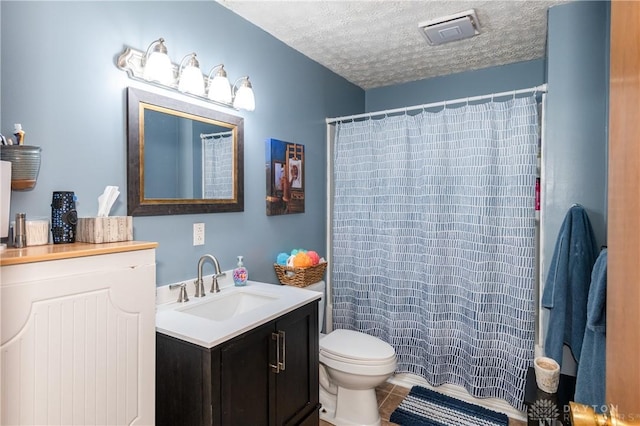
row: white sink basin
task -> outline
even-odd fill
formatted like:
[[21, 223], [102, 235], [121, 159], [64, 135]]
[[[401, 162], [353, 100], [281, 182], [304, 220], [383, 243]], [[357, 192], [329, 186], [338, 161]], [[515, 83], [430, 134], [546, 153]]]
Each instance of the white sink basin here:
[[211, 300], [194, 306], [178, 309], [181, 312], [188, 314], [215, 321], [224, 321], [272, 302], [279, 298], [253, 292], [238, 291], [231, 294], [213, 295]]
[[230, 277], [227, 282], [220, 281], [221, 292], [216, 294], [208, 293], [202, 298], [196, 298], [189, 294], [190, 300], [184, 303], [170, 302], [156, 305], [156, 331], [206, 348], [211, 348], [232, 338], [277, 318], [282, 315], [321, 297], [321, 293], [292, 286], [262, 283], [251, 281], [244, 287], [234, 287]]

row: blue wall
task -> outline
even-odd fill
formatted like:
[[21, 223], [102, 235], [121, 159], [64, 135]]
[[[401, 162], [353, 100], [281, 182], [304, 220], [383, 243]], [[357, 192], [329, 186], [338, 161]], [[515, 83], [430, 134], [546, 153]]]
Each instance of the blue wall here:
[[605, 244], [606, 240], [608, 123], [609, 49], [610, 3], [605, 1], [579, 1], [549, 8], [548, 85], [546, 131], [547, 140], [545, 158], [546, 179], [543, 183], [545, 220], [548, 233], [544, 249], [551, 257], [557, 233], [568, 209], [575, 203], [583, 205], [587, 210], [599, 244]]
[[[543, 239], [542, 244], [543, 259], [542, 276], [546, 279], [560, 227], [569, 208], [575, 203], [581, 204], [587, 211], [599, 246], [606, 244], [608, 129], [610, 2], [580, 1], [552, 7], [548, 14], [548, 84], [546, 128], [546, 141], [543, 153], [545, 176], [542, 182]], [[574, 374], [576, 368], [570, 353], [566, 347], [561, 371], [566, 374]], [[547, 310], [542, 309], [541, 340], [548, 326]]]
[[[52, 191], [73, 190], [78, 198], [77, 209], [81, 217], [96, 215], [97, 199], [107, 185], [118, 185], [122, 194], [111, 215], [126, 215], [126, 123], [125, 88], [132, 82], [114, 63], [125, 45], [144, 50], [151, 41], [164, 36], [173, 63], [195, 50], [204, 72], [223, 61], [231, 80], [249, 74], [256, 97], [256, 111], [237, 113], [245, 118], [245, 211], [241, 213], [144, 217], [134, 217], [134, 239], [159, 242], [157, 253], [157, 284], [162, 285], [195, 277], [198, 258], [207, 252], [217, 256], [223, 269], [234, 268], [237, 255], [243, 255], [252, 279], [277, 283], [272, 265], [279, 252], [302, 246], [325, 254], [326, 200], [326, 118], [363, 112], [364, 91], [280, 42], [213, 1], [107, 2], [33, 2], [1, 1], [0, 6], [1, 32], [1, 132], [10, 135], [15, 123], [21, 123], [26, 132], [26, 144], [42, 146], [42, 164], [37, 185], [31, 191], [12, 191], [12, 213], [25, 212], [28, 217], [49, 217]], [[268, 137], [305, 144], [306, 157], [306, 213], [267, 217], [265, 213], [265, 141]], [[192, 246], [192, 227], [197, 221], [206, 223], [206, 246]]]
[[368, 90], [366, 94], [366, 111], [370, 112], [419, 105], [427, 103], [475, 96], [534, 87], [545, 83], [545, 59], [540, 59], [448, 75], [424, 80]]

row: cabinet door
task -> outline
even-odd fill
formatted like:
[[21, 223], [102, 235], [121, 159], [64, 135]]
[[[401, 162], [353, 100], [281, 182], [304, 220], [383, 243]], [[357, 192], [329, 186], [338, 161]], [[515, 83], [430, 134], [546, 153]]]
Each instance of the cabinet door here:
[[265, 426], [275, 424], [275, 374], [271, 372], [270, 364], [275, 363], [275, 345], [272, 336], [274, 329], [274, 323], [270, 322], [238, 337], [221, 347], [220, 352], [221, 425], [228, 426]]
[[[139, 250], [137, 251], [37, 262], [0, 267], [0, 294], [2, 315], [0, 337], [0, 393], [1, 397], [0, 424], [40, 425], [51, 424], [78, 425], [96, 424], [127, 425], [154, 425], [155, 250]], [[69, 245], [70, 254], [78, 248], [74, 245]]]
[[276, 381], [276, 398], [277, 414], [276, 425], [295, 425], [299, 424], [314, 411], [316, 420], [319, 400], [318, 364], [319, 352], [318, 321], [318, 303], [314, 302], [277, 319], [276, 328], [284, 337], [284, 364], [284, 369], [275, 375]]
[[157, 332], [156, 337], [156, 426], [166, 425], [171, 426], [177, 425], [190, 426], [210, 425], [212, 422], [211, 375], [210, 366], [219, 362], [218, 351], [206, 349]]

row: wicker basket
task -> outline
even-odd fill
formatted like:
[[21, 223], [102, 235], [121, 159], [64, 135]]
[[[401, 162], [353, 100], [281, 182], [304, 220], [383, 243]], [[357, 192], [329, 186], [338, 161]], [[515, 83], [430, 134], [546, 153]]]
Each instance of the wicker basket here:
[[298, 287], [304, 287], [322, 280], [324, 274], [327, 266], [327, 262], [324, 262], [317, 265], [305, 268], [282, 266], [284, 265], [274, 264], [275, 271], [281, 284], [290, 285]]

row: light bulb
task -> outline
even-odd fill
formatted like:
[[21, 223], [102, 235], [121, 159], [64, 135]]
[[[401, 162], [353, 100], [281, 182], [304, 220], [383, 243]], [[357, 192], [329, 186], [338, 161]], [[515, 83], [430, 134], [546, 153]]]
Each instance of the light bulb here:
[[[232, 100], [232, 95], [231, 86], [224, 69], [224, 65], [220, 64], [212, 69], [209, 75], [209, 85], [208, 98], [215, 101], [229, 104]], [[216, 68], [220, 68], [212, 80], [211, 75]]]
[[149, 81], [157, 81], [165, 85], [171, 85], [174, 79], [173, 68], [164, 43], [164, 39], [161, 38], [151, 43], [151, 44], [147, 50], [147, 54], [145, 57], [143, 73], [143, 78]]
[[233, 106], [238, 109], [243, 109], [249, 111], [255, 111], [255, 99], [251, 84], [248, 77], [244, 77], [241, 83], [236, 92], [234, 101]]
[[199, 64], [196, 58], [196, 53], [189, 54], [183, 58], [182, 64], [187, 57], [189, 60], [186, 66], [182, 67], [180, 72], [178, 89], [183, 92], [191, 93], [199, 96], [203, 96], [205, 92], [204, 79], [199, 67]]

